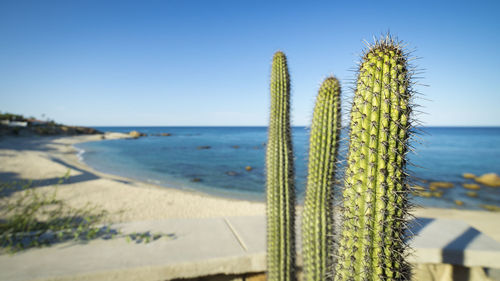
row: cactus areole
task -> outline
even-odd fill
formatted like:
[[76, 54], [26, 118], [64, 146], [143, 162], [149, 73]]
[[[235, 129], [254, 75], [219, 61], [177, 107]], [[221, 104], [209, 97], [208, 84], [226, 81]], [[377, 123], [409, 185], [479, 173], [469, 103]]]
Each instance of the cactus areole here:
[[276, 52], [273, 58], [271, 74], [271, 108], [266, 157], [267, 184], [266, 182], [267, 203], [267, 281], [282, 281], [295, 280], [295, 237], [294, 232], [295, 200], [293, 154], [290, 127], [290, 83], [286, 58], [283, 52]]
[[407, 57], [399, 45], [390, 38], [385, 38], [377, 42], [366, 51], [360, 66], [351, 113], [350, 128], [350, 141], [343, 195], [342, 227], [336, 259], [335, 280], [409, 280], [409, 268], [405, 260], [405, 219], [407, 212], [407, 187], [405, 183], [405, 158], [410, 127], [409, 119], [411, 110], [410, 104], [411, 90], [410, 75], [407, 64]]
[[332, 280], [330, 271], [333, 265], [333, 189], [335, 182], [335, 177], [341, 124], [340, 88], [339, 81], [333, 77], [328, 77], [321, 86], [317, 98], [314, 110], [310, 136], [308, 175], [302, 222], [302, 248], [304, 281], [315, 281]]

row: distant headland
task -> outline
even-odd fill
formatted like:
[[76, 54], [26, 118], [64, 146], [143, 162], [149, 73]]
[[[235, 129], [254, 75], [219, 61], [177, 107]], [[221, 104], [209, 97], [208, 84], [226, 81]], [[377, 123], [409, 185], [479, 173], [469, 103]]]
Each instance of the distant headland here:
[[91, 127], [74, 126], [70, 126], [57, 123], [53, 120], [40, 120], [33, 117], [26, 117], [22, 115], [9, 113], [0, 113], [0, 136], [5, 135], [18, 135], [22, 136], [39, 135], [43, 136], [54, 135], [78, 135], [99, 134], [103, 133]]

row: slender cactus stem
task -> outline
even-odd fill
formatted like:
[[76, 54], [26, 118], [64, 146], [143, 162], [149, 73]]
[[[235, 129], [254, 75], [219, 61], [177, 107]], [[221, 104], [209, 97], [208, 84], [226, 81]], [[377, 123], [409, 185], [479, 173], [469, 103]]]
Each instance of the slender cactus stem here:
[[293, 155], [290, 124], [290, 81], [285, 53], [276, 52], [273, 58], [271, 76], [271, 108], [266, 157], [267, 181], [267, 272], [267, 280], [272, 281], [295, 281], [295, 231], [294, 227], [295, 209], [295, 196]]
[[321, 86], [317, 98], [314, 110], [310, 136], [308, 176], [302, 222], [302, 246], [304, 277], [304, 281], [317, 281], [330, 280], [332, 276], [328, 274], [333, 265], [333, 190], [337, 160], [341, 123], [340, 108], [340, 83], [335, 77], [328, 77]]

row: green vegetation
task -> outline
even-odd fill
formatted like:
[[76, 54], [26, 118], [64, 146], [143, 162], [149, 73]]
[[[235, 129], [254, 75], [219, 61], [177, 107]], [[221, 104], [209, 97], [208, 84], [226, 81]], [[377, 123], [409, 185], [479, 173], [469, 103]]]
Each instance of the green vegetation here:
[[[333, 190], [337, 160], [340, 126], [340, 86], [336, 78], [327, 78], [319, 90], [311, 128], [309, 170], [302, 224], [303, 240], [304, 276], [307, 281], [332, 280], [409, 280], [410, 274], [409, 266], [405, 260], [405, 235], [409, 188], [406, 182], [406, 157], [411, 126], [410, 121], [412, 89], [407, 56], [398, 43], [388, 36], [376, 42], [366, 51], [361, 62], [351, 111], [350, 130], [350, 141], [342, 197], [341, 225], [337, 250], [333, 246]], [[271, 114], [267, 152], [267, 168], [268, 270], [268, 280], [294, 280], [293, 223], [293, 165], [289, 121], [289, 83], [285, 55], [278, 51], [273, 60], [271, 87]]]
[[341, 124], [340, 107], [340, 83], [335, 77], [328, 77], [322, 84], [318, 94], [314, 110], [310, 136], [308, 176], [302, 222], [302, 250], [304, 265], [304, 280], [311, 281], [327, 280], [328, 272], [333, 266], [333, 248], [334, 244], [333, 237], [333, 190], [337, 160]]
[[153, 241], [155, 241], [163, 237], [166, 237], [170, 239], [175, 239], [176, 235], [172, 233], [167, 234], [158, 232], [159, 233], [152, 233], [149, 231], [145, 231], [147, 232], [136, 232], [129, 234], [125, 235], [125, 238], [127, 242], [132, 243], [130, 242], [135, 242], [136, 244], [145, 243], [149, 243]]
[[[107, 213], [98, 206], [88, 204], [81, 208], [73, 208], [62, 200], [57, 198], [57, 187], [52, 193], [42, 192], [35, 189], [30, 182], [22, 184], [14, 183], [0, 183], [0, 248], [9, 253], [13, 253], [30, 248], [48, 246], [63, 242], [72, 241], [84, 243], [94, 239], [109, 239], [123, 237], [129, 242], [142, 243], [148, 243], [164, 237], [175, 239], [175, 234], [155, 233], [148, 232], [124, 234], [117, 230], [110, 228], [105, 222]], [[69, 178], [69, 169], [65, 176], [61, 177], [58, 184], [62, 184]]]
[[360, 65], [355, 94], [351, 112], [350, 131], [350, 142], [343, 198], [342, 227], [339, 244], [335, 274], [335, 280], [409, 280], [409, 268], [404, 258], [405, 242], [405, 219], [407, 212], [407, 195], [409, 191], [406, 184], [405, 167], [410, 125], [409, 120], [411, 109], [409, 102], [411, 97], [410, 78], [406, 56], [399, 45], [388, 37], [377, 42], [367, 50]]
[[[16, 183], [1, 183], [0, 188], [0, 208], [2, 220], [0, 224], [0, 246], [10, 252], [14, 252], [33, 247], [47, 246], [55, 243], [75, 239], [73, 240], [85, 241], [114, 234], [108, 227], [98, 227], [107, 213], [94, 206], [88, 205], [82, 208], [72, 208], [63, 201], [57, 198], [57, 188], [50, 194], [38, 191], [28, 182], [21, 186], [21, 191]], [[69, 176], [69, 169], [67, 174], [59, 180], [59, 184], [63, 183]]]
[[266, 156], [267, 182], [267, 266], [268, 270], [267, 281], [282, 281], [295, 280], [295, 234], [294, 230], [295, 208], [295, 200], [293, 154], [290, 127], [290, 82], [287, 63], [285, 54], [281, 52], [276, 52], [273, 58], [271, 76], [271, 109]]
[[0, 111], [0, 120], [18, 121], [25, 121], [28, 119], [21, 115], [9, 113], [8, 112], [2, 113]]

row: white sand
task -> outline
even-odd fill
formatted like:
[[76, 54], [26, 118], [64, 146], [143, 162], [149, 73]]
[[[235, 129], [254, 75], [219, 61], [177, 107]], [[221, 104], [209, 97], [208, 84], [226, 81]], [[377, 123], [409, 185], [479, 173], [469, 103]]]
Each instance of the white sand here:
[[[73, 144], [88, 141], [97, 141], [102, 138], [98, 135], [62, 137], [0, 137], [0, 181], [5, 182], [33, 180], [37, 182], [46, 180], [46, 184], [36, 189], [45, 192], [52, 192], [55, 188], [53, 184], [71, 168], [70, 179], [58, 187], [58, 197], [65, 200], [72, 206], [79, 207], [89, 203], [97, 205], [109, 212], [111, 221], [126, 221], [149, 220], [172, 218], [193, 218], [227, 216], [265, 215], [265, 207], [264, 203], [222, 198], [170, 188], [162, 187], [121, 177], [98, 172], [79, 161]], [[461, 219], [500, 242], [500, 213], [480, 211], [428, 208], [416, 208], [413, 213], [417, 216], [440, 218]], [[124, 134], [107, 134], [106, 138], [122, 138]]]
[[[36, 186], [37, 182], [43, 185], [36, 189], [45, 192], [52, 192], [56, 188], [53, 184], [71, 168], [71, 173], [68, 181], [58, 186], [57, 196], [64, 200], [72, 206], [79, 207], [89, 203], [99, 206], [109, 212], [111, 221], [126, 221], [149, 220], [172, 218], [193, 218], [227, 216], [265, 215], [265, 207], [264, 203], [219, 198], [203, 194], [162, 187], [117, 176], [98, 172], [87, 166], [77, 159], [77, 150], [73, 147], [75, 143], [100, 140], [101, 136], [95, 135], [88, 136], [62, 137], [5, 137], [0, 140], [0, 181], [5, 182], [34, 180]], [[123, 137], [116, 133], [105, 138]]]

